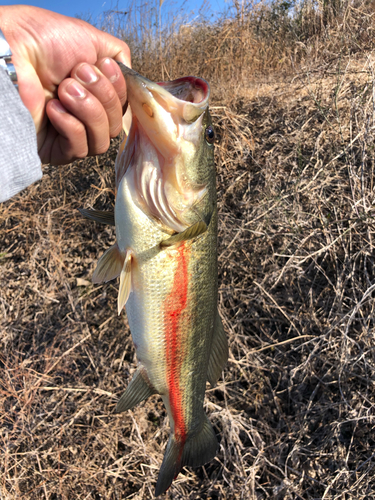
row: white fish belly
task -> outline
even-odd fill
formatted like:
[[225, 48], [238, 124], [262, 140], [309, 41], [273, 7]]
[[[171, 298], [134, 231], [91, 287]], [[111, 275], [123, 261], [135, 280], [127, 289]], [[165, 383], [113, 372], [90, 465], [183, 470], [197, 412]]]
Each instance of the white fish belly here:
[[169, 236], [160, 230], [143, 212], [133, 201], [131, 193], [131, 175], [125, 175], [119, 186], [115, 208], [115, 216], [117, 241], [120, 251], [125, 253], [129, 249], [133, 252], [132, 271], [132, 290], [126, 304], [126, 311], [138, 360], [145, 368], [152, 384], [159, 394], [166, 394], [167, 390], [163, 304], [171, 289], [172, 285], [174, 259], [170, 259], [173, 250], [166, 251], [160, 249], [159, 242]]

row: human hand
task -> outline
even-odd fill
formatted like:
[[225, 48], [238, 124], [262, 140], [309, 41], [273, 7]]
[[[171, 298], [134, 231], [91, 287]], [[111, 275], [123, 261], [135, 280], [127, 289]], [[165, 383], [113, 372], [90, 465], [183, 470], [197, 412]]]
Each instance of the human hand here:
[[37, 133], [38, 150], [42, 163], [65, 164], [77, 158], [104, 153], [108, 149], [111, 137], [116, 137], [121, 130], [122, 110], [126, 100], [126, 85], [120, 69], [113, 59], [130, 66], [130, 52], [128, 46], [120, 40], [95, 28], [84, 21], [64, 16], [47, 10], [25, 5], [0, 6], [0, 26], [11, 48], [12, 60], [17, 72], [20, 97], [32, 115]]

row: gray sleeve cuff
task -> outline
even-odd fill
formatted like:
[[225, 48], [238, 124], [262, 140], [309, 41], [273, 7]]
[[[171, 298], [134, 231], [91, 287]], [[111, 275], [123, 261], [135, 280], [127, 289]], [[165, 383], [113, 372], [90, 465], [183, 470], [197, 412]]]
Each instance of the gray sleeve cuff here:
[[40, 159], [38, 155], [36, 133], [34, 123], [29, 112], [22, 102], [17, 92], [5, 71], [0, 67], [0, 203], [7, 200], [31, 184], [41, 179], [42, 175], [41, 164]]

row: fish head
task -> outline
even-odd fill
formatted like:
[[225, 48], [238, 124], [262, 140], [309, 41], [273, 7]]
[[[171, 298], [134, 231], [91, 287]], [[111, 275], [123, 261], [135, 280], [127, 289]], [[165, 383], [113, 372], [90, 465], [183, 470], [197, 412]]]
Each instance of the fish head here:
[[118, 161], [117, 175], [117, 185], [124, 174], [133, 176], [134, 197], [144, 212], [170, 231], [182, 231], [192, 223], [192, 208], [203, 201], [208, 192], [210, 184], [215, 182], [213, 151], [214, 134], [208, 107], [208, 103], [210, 91], [208, 83], [203, 79], [189, 76], [169, 82], [155, 83], [124, 66], [120, 65], [126, 80], [128, 100], [132, 113], [132, 123], [124, 152], [122, 161]]

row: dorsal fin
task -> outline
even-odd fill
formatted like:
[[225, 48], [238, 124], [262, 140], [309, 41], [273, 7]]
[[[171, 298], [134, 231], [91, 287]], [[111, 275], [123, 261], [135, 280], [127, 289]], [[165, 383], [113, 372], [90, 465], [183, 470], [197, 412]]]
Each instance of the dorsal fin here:
[[227, 337], [224, 330], [223, 324], [218, 312], [216, 312], [214, 324], [213, 337], [211, 350], [208, 367], [207, 378], [212, 388], [216, 385], [217, 381], [221, 374], [228, 359], [228, 344]]

